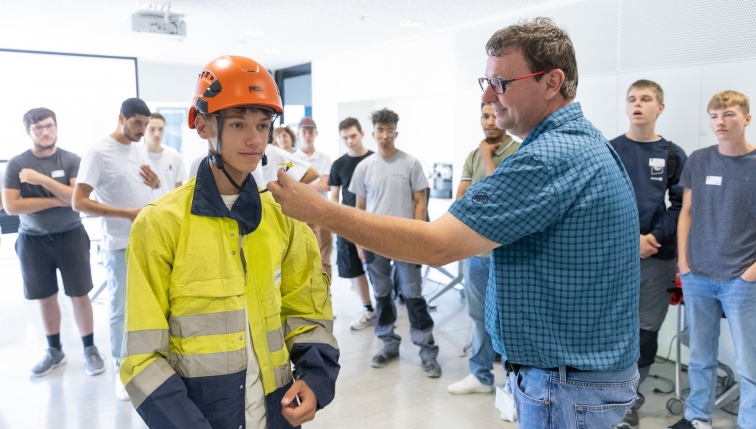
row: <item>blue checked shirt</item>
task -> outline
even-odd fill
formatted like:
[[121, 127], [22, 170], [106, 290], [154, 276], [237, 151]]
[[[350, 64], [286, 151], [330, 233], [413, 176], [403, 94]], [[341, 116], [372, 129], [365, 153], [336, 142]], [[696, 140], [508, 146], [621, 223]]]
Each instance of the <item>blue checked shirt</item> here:
[[494, 348], [512, 363], [542, 368], [552, 368], [563, 365], [594, 371], [625, 369], [639, 359], [639, 330], [638, 299], [640, 283], [638, 213], [631, 182], [619, 158], [602, 135], [583, 115], [579, 103], [573, 103], [551, 114], [532, 130], [517, 153], [504, 160], [490, 176], [470, 186], [463, 198], [452, 205], [449, 212], [480, 234], [501, 245], [492, 252], [493, 262], [486, 295], [486, 328], [492, 337]]

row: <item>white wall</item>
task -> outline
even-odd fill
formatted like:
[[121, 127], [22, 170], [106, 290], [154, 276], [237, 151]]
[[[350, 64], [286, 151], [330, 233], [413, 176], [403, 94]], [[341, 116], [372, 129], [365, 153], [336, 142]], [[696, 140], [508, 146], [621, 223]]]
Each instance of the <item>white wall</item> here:
[[[624, 113], [625, 92], [629, 84], [640, 78], [655, 80], [665, 89], [666, 110], [658, 122], [658, 133], [682, 146], [688, 152], [716, 143], [709, 129], [705, 106], [716, 92], [731, 88], [756, 98], [756, 83], [751, 72], [756, 64], [756, 2], [717, 0], [640, 0], [631, 2], [619, 0], [556, 1], [546, 6], [508, 12], [494, 18], [392, 43], [387, 43], [312, 61], [313, 111], [319, 126], [319, 148], [334, 157], [342, 153], [337, 131], [338, 122], [351, 112], [351, 106], [389, 107], [400, 115], [398, 146], [430, 165], [435, 162], [453, 163], [456, 187], [465, 157], [483, 137], [479, 124], [480, 89], [476, 79], [484, 74], [486, 57], [484, 45], [493, 32], [524, 17], [548, 16], [567, 29], [576, 48], [580, 77], [577, 97], [586, 116], [610, 139], [626, 131], [627, 119]], [[670, 316], [661, 331], [659, 354], [666, 355], [675, 329], [674, 317]], [[720, 360], [733, 366], [734, 352], [727, 330], [723, 328]], [[358, 117], [368, 134], [371, 127], [366, 117]], [[756, 126], [748, 130], [749, 141], [756, 141]]]

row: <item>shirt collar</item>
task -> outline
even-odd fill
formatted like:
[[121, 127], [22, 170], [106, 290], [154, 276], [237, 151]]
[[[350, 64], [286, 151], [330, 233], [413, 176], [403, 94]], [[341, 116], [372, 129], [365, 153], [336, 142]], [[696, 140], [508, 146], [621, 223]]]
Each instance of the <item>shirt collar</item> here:
[[314, 150], [312, 156], [307, 155], [300, 147], [296, 150], [301, 154], [300, 156], [307, 160], [317, 160], [320, 156], [320, 154], [318, 150]]
[[209, 161], [206, 157], [200, 164], [196, 180], [191, 210], [192, 215], [222, 218], [230, 218], [238, 221], [243, 235], [248, 234], [256, 230], [261, 221], [262, 212], [259, 191], [253, 176], [249, 175], [238, 198], [229, 211], [222, 199], [211, 170]]
[[495, 156], [501, 156], [514, 142], [512, 137], [508, 135], [507, 134], [507, 138], [503, 141], [499, 147], [494, 153]]
[[583, 113], [579, 102], [575, 102], [563, 107], [552, 113], [541, 121], [526, 137], [522, 142], [521, 147], [525, 146], [537, 139], [540, 135], [560, 127], [566, 123], [583, 117]]

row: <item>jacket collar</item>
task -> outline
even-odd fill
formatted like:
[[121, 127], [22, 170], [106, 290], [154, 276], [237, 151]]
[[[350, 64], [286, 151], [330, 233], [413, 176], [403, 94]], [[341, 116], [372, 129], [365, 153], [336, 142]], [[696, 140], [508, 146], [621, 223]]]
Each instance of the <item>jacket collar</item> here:
[[261, 201], [257, 185], [251, 173], [244, 184], [243, 189], [230, 211], [226, 207], [215, 182], [208, 159], [206, 157], [200, 164], [197, 175], [191, 209], [191, 214], [195, 215], [222, 218], [230, 218], [238, 221], [243, 235], [248, 234], [256, 230], [260, 223], [262, 214]]

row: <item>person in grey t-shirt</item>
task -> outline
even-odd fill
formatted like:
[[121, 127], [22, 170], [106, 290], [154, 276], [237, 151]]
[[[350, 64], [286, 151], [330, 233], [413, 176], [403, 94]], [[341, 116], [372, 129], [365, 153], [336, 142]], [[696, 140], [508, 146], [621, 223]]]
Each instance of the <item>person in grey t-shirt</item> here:
[[756, 419], [756, 298], [756, 147], [746, 141], [745, 128], [751, 121], [748, 97], [734, 91], [725, 91], [714, 95], [708, 106], [711, 127], [718, 139], [718, 145], [694, 151], [684, 167], [680, 183], [684, 188], [683, 203], [678, 223], [679, 267], [685, 300], [686, 317], [689, 325], [691, 358], [689, 366], [690, 392], [684, 417], [674, 428], [709, 427], [715, 404], [718, 342], [721, 317], [725, 313], [732, 334], [736, 357], [735, 366], [741, 381], [740, 407], [738, 420], [740, 427], [752, 427]]
[[93, 339], [93, 321], [92, 308], [88, 293], [93, 288], [90, 264], [90, 241], [78, 215], [71, 207], [73, 189], [78, 173], [80, 157], [57, 147], [57, 120], [54, 112], [45, 108], [35, 108], [26, 113], [22, 119], [33, 144], [31, 149], [11, 159], [6, 168], [4, 176], [3, 203], [8, 214], [19, 215], [20, 224], [16, 247], [20, 263], [26, 299], [39, 301], [49, 348], [44, 358], [32, 370], [32, 375], [38, 377], [45, 376], [66, 362], [60, 339], [61, 316], [57, 298], [58, 284], [56, 270], [60, 271], [65, 293], [72, 299], [75, 317], [84, 347], [85, 372], [90, 376], [104, 372], [104, 364]]
[[[358, 163], [348, 190], [357, 196], [356, 207], [371, 213], [420, 220], [426, 220], [426, 194], [428, 183], [418, 159], [396, 149], [394, 142], [398, 135], [396, 130], [399, 116], [386, 108], [372, 113], [373, 135], [378, 144], [378, 153]], [[375, 327], [375, 335], [383, 341], [382, 350], [372, 358], [371, 365], [376, 368], [385, 367], [390, 361], [398, 358], [401, 337], [394, 332], [394, 324], [397, 318], [396, 308], [392, 297], [396, 281], [406, 303], [410, 321], [411, 341], [420, 347], [420, 355], [425, 375], [432, 378], [440, 377], [441, 369], [436, 359], [439, 349], [433, 338], [433, 321], [428, 311], [427, 303], [422, 294], [422, 284], [421, 265], [393, 260], [358, 247], [361, 258], [367, 265], [367, 270], [374, 288], [378, 321]]]

